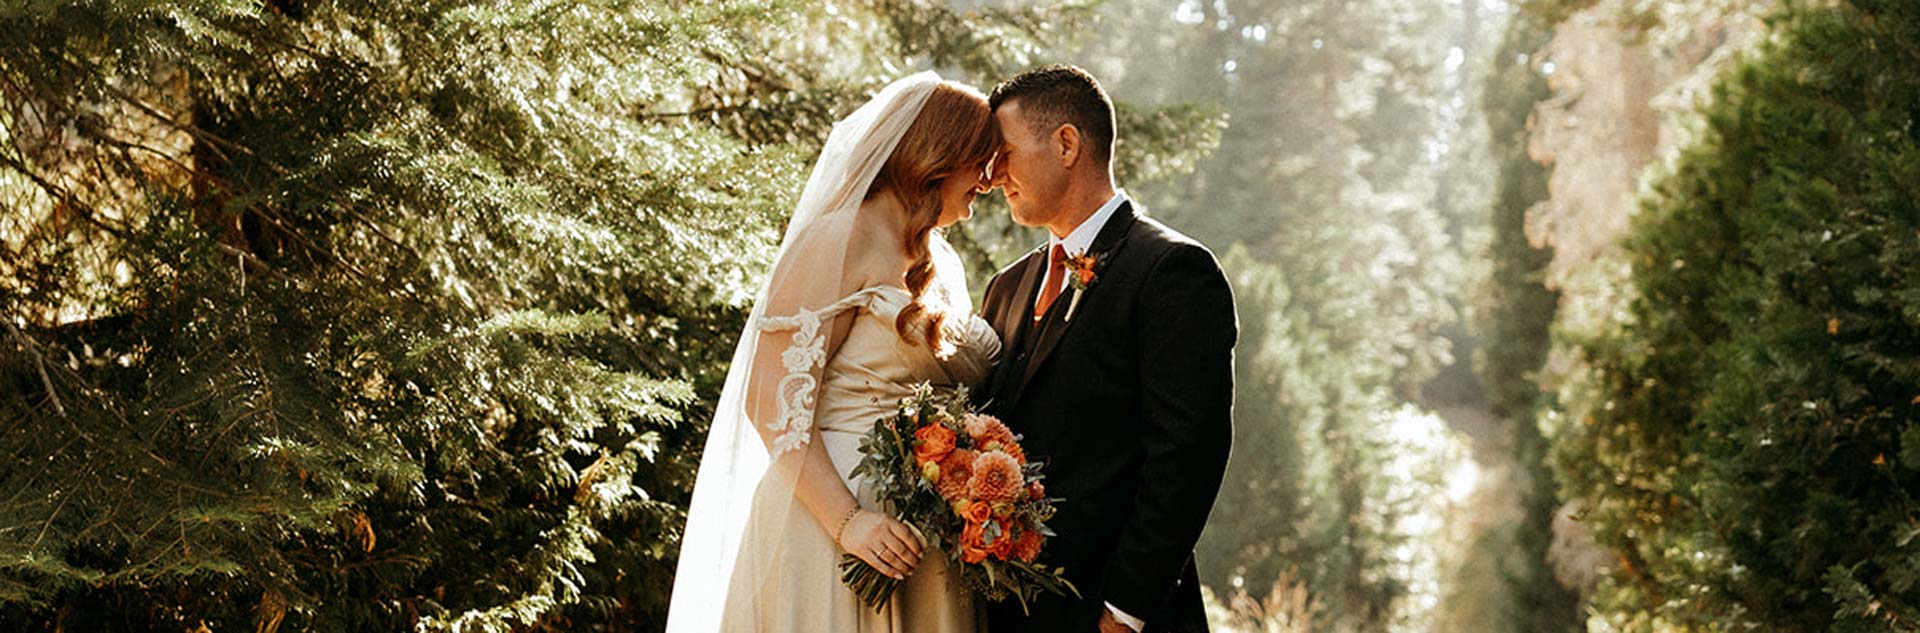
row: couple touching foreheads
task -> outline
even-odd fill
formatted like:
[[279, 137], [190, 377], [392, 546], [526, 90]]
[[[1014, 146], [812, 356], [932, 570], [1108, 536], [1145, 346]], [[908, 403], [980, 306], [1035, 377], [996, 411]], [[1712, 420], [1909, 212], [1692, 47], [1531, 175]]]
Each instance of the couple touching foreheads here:
[[[1114, 106], [1093, 76], [1069, 65], [1031, 70], [997, 86], [990, 96], [927, 71], [896, 81], [833, 128], [795, 209], [770, 274], [741, 338], [710, 430], [687, 522], [667, 627], [671, 633], [716, 631], [839, 632], [1201, 631], [1207, 629], [1192, 553], [1219, 487], [1231, 444], [1232, 354], [1238, 331], [1230, 288], [1213, 255], [1197, 242], [1149, 218], [1113, 181], [1110, 165], [1115, 134]], [[969, 387], [977, 405], [1021, 435], [1027, 457], [1045, 463], [1048, 496], [1060, 499], [1040, 562], [1065, 568], [1080, 597], [1044, 594], [1023, 608], [1014, 600], [987, 604], [961, 588], [948, 557], [885, 512], [865, 476], [853, 476], [863, 435], [921, 384]], [[1016, 223], [1047, 229], [1048, 242], [996, 274], [975, 313], [961, 262], [939, 229], [970, 217], [974, 197], [1001, 188]], [[843, 552], [904, 581], [880, 609], [868, 608], [840, 579]]]

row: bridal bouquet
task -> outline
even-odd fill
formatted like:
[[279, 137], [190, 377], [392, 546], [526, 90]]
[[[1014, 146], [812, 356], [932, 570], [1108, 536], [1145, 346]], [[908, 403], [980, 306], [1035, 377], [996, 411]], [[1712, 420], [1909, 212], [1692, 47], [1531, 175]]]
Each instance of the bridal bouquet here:
[[[1028, 463], [1016, 435], [999, 419], [969, 412], [965, 390], [938, 393], [923, 383], [914, 395], [903, 399], [896, 414], [878, 421], [861, 441], [862, 460], [852, 473], [872, 479], [880, 501], [898, 520], [915, 528], [928, 544], [946, 553], [966, 589], [991, 601], [1017, 598], [1023, 607], [1042, 590], [1078, 596], [1078, 590], [1063, 576], [1064, 570], [1034, 562], [1048, 537], [1054, 535], [1043, 523], [1053, 515], [1053, 500], [1045, 497], [1040, 464]], [[844, 554], [840, 565], [843, 580], [870, 606], [879, 609], [889, 598], [899, 582], [875, 570], [852, 554]]]

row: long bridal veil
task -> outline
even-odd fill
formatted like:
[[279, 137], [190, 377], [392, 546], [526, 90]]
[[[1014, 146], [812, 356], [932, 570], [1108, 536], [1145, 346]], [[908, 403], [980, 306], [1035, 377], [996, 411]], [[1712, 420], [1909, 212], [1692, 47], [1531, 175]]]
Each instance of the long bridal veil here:
[[[805, 446], [815, 438], [812, 422], [814, 398], [823, 365], [832, 355], [829, 317], [824, 323], [818, 313], [848, 292], [843, 275], [866, 191], [941, 79], [929, 70], [895, 81], [845, 119], [836, 123], [813, 169], [783, 237], [767, 286], [761, 291], [736, 349], [707, 439], [684, 532], [666, 628], [669, 633], [702, 633], [719, 630], [725, 608], [756, 609], [767, 599], [768, 581], [782, 576], [779, 548], [784, 540], [778, 530], [796, 507], [793, 492]], [[760, 541], [741, 559], [741, 546], [750, 518], [757, 527], [773, 526], [774, 532], [756, 531], [753, 538]], [[756, 493], [764, 500], [755, 508]]]

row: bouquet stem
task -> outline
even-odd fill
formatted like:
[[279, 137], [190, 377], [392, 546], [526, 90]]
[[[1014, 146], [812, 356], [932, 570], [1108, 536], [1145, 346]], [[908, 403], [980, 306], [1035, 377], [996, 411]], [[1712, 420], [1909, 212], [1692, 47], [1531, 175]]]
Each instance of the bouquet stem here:
[[855, 591], [860, 600], [875, 611], [879, 611], [887, 602], [898, 587], [900, 581], [879, 572], [852, 554], [843, 554], [840, 563], [843, 582]]

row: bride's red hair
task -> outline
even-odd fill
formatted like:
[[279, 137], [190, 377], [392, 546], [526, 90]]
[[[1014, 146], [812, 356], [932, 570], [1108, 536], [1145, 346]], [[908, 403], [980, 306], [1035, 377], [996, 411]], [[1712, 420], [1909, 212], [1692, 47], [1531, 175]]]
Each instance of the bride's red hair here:
[[889, 191], [898, 197], [907, 215], [904, 249], [910, 261], [904, 281], [914, 300], [898, 315], [895, 325], [904, 340], [915, 341], [914, 330], [920, 329], [918, 340], [937, 350], [946, 314], [928, 307], [922, 297], [937, 275], [930, 251], [930, 242], [941, 211], [940, 188], [945, 179], [953, 177], [978, 179], [977, 166], [991, 159], [999, 144], [1000, 136], [987, 98], [977, 90], [960, 83], [945, 80], [936, 86], [871, 185], [867, 198]]

